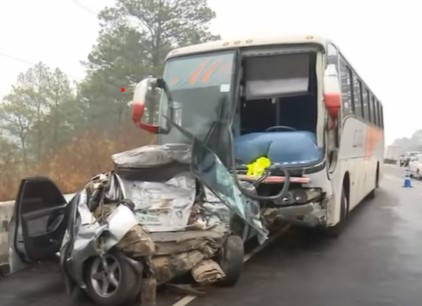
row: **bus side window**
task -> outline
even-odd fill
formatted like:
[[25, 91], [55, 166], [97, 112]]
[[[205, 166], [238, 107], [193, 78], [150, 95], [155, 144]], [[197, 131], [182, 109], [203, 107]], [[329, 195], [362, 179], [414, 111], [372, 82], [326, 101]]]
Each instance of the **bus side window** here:
[[355, 115], [359, 118], [363, 118], [362, 95], [361, 90], [361, 85], [360, 80], [359, 80], [357, 75], [355, 74], [353, 74], [353, 93], [355, 109]]
[[380, 126], [382, 130], [384, 128], [383, 115], [383, 108], [381, 104], [379, 102], [380, 113], [379, 111], [380, 121]]
[[374, 104], [375, 114], [375, 124], [378, 128], [380, 126], [379, 119], [379, 113], [378, 104], [377, 100], [373, 97]]
[[364, 85], [362, 86], [363, 92], [363, 105], [365, 118], [366, 122], [370, 123], [371, 121], [371, 112], [369, 101], [369, 95], [368, 90]]
[[352, 73], [348, 66], [343, 58], [344, 57], [340, 57], [340, 72], [341, 82], [342, 100], [342, 104], [343, 114], [346, 115], [353, 114], [354, 112], [353, 94], [352, 87]]
[[375, 125], [377, 125], [376, 121], [375, 104], [375, 99], [372, 95], [370, 99], [371, 116], [371, 123]]

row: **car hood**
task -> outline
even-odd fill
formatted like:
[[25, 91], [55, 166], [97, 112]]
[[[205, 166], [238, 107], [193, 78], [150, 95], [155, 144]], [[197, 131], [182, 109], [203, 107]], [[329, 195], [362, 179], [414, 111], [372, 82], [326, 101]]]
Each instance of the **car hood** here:
[[[257, 232], [261, 241], [266, 239], [267, 233], [260, 220], [259, 203], [244, 196], [236, 185], [233, 177], [216, 154], [203, 143], [192, 136], [194, 140], [192, 145], [182, 144], [149, 145], [116, 154], [112, 156], [118, 178], [126, 197], [133, 199], [138, 198], [138, 203], [144, 202], [138, 206], [138, 213], [145, 212], [143, 221], [155, 231], [160, 227], [160, 231], [177, 230], [186, 225], [187, 217], [191, 211], [194, 200], [197, 180], [204, 186], [207, 193], [207, 203], [213, 203], [216, 209], [222, 211], [222, 207], [216, 203], [222, 204], [230, 210], [232, 214], [236, 214]], [[172, 172], [176, 163], [183, 169], [184, 164], [187, 171], [178, 173], [170, 177], [163, 183], [143, 181], [139, 178], [137, 183], [133, 181], [136, 172], [142, 173], [149, 169], [155, 169], [155, 175], [166, 177], [163, 172]], [[153, 209], [167, 205], [172, 208], [174, 212], [168, 214], [166, 220], [155, 217], [146, 214], [148, 207]], [[163, 199], [168, 199], [167, 204], [163, 204]], [[164, 225], [172, 223], [171, 227]], [[181, 227], [176, 230], [177, 224]]]

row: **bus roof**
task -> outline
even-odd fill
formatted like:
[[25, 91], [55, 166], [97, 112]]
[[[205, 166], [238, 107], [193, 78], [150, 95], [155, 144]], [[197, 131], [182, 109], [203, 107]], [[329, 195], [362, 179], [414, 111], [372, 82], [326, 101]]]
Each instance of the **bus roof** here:
[[172, 50], [168, 55], [166, 59], [191, 54], [229, 49], [256, 46], [270, 45], [291, 44], [298, 44], [313, 43], [321, 45], [325, 48], [329, 40], [319, 36], [313, 35], [292, 35], [288, 36], [266, 36], [229, 39], [216, 41], [184, 47]]

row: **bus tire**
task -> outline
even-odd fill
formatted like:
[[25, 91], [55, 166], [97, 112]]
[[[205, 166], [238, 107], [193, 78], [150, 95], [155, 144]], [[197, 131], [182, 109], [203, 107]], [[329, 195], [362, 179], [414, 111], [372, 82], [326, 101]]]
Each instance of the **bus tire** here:
[[376, 174], [375, 179], [375, 186], [373, 190], [368, 194], [368, 199], [374, 199], [376, 195], [376, 189], [380, 188], [379, 187], [379, 167], [377, 166]]
[[340, 219], [338, 223], [334, 226], [329, 227], [325, 228], [324, 233], [327, 237], [333, 238], [337, 238], [341, 234], [344, 224], [346, 221], [348, 214], [348, 201], [344, 188], [342, 190], [341, 198], [340, 215]]

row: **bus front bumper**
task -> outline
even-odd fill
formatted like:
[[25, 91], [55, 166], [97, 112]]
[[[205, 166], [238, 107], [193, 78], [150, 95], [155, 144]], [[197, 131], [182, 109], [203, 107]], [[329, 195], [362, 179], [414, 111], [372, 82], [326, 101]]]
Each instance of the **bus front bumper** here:
[[326, 226], [327, 222], [327, 209], [323, 208], [320, 202], [313, 202], [305, 204], [299, 205], [295, 205], [284, 207], [271, 208], [273, 214], [275, 214], [277, 219], [284, 221], [288, 223], [300, 225], [300, 226], [313, 227]]

